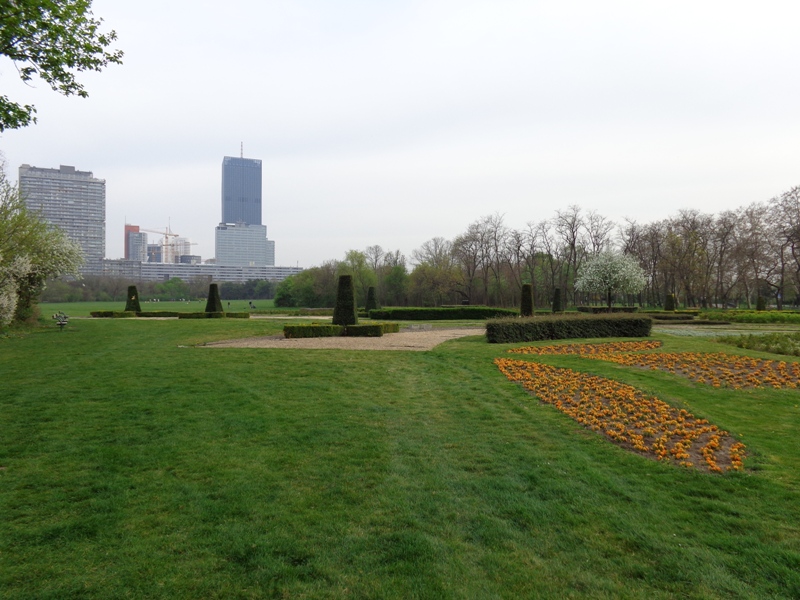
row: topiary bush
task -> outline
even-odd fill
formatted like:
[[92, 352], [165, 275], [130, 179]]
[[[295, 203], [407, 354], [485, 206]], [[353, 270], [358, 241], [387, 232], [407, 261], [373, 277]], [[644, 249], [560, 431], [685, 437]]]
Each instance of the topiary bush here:
[[489, 343], [511, 343], [546, 340], [583, 338], [622, 337], [649, 337], [652, 327], [652, 320], [648, 317], [633, 317], [625, 315], [604, 314], [606, 315], [566, 315], [541, 318], [511, 319], [502, 319], [492, 320], [487, 323], [486, 334]]
[[209, 289], [207, 303], [205, 309], [205, 313], [210, 313], [223, 312], [223, 308], [217, 283], [213, 283], [209, 285]]
[[125, 310], [127, 312], [141, 312], [139, 297], [137, 289], [135, 285], [132, 285], [128, 287]]
[[384, 332], [383, 326], [380, 324], [364, 324], [362, 325], [349, 325], [345, 328], [344, 335], [350, 337], [381, 337]]
[[521, 294], [520, 317], [528, 317], [533, 316], [533, 303], [532, 284], [522, 284]]
[[378, 307], [376, 297], [375, 287], [370, 286], [368, 289], [366, 302], [365, 309], [367, 313], [371, 310], [377, 309]]
[[333, 324], [343, 326], [358, 324], [358, 319], [352, 275], [341, 275], [338, 281], [337, 296], [332, 319]]
[[676, 303], [674, 294], [667, 294], [665, 301], [664, 308], [665, 311], [676, 311]]
[[760, 296], [757, 297], [756, 306], [756, 310], [759, 311], [765, 311], [766, 309], [766, 301], [764, 297]]
[[553, 313], [558, 313], [563, 312], [563, 309], [561, 295], [561, 289], [557, 287], [554, 291], [552, 310]]
[[333, 337], [342, 335], [344, 331], [343, 327], [338, 325], [322, 324], [303, 324], [299, 325], [285, 325], [283, 331], [286, 338], [292, 339], [320, 337]]

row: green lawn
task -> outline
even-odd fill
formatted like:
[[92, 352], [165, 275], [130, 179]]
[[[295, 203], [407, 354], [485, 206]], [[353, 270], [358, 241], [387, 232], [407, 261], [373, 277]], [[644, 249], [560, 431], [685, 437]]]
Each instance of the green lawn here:
[[[747, 472], [714, 476], [666, 465], [624, 452], [506, 380], [491, 361], [511, 346], [490, 345], [478, 336], [446, 343], [429, 352], [392, 352], [206, 348], [195, 346], [207, 341], [276, 333], [284, 323], [277, 320], [213, 320], [79, 319], [60, 332], [54, 327], [0, 338], [0, 597], [33, 598], [791, 598], [800, 597], [800, 412], [797, 391], [712, 389], [666, 374], [568, 356], [547, 356], [546, 361], [624, 381], [711, 420], [748, 444]], [[706, 339], [660, 335], [666, 350], [722, 351], [785, 358], [716, 344]]]
[[[123, 311], [125, 307], [125, 301], [99, 301], [97, 302], [77, 302], [73, 303], [67, 302], [60, 303], [48, 302], [40, 304], [41, 314], [47, 318], [56, 312], [61, 311], [72, 317], [80, 317], [89, 316], [92, 311]], [[143, 299], [140, 302], [142, 311], [202, 312], [205, 308], [206, 300], [172, 301], [149, 302]], [[248, 300], [222, 300], [224, 310], [237, 311], [250, 311]], [[274, 308], [274, 300], [252, 300], [257, 310]]]

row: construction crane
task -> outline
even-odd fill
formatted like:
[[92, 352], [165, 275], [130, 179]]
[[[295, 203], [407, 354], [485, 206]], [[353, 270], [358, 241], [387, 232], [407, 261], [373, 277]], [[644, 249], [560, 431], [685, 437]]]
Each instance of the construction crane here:
[[161, 243], [162, 251], [161, 261], [165, 263], [170, 263], [174, 262], [174, 250], [175, 244], [170, 243], [169, 237], [180, 237], [179, 234], [171, 232], [169, 227], [166, 227], [163, 231], [140, 228], [139, 231], [159, 234], [159, 235], [163, 236]]

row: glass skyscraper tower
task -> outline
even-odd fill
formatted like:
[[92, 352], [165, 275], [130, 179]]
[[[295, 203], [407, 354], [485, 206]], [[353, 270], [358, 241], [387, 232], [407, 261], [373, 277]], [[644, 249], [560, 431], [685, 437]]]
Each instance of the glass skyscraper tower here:
[[250, 225], [262, 225], [262, 161], [257, 159], [230, 157], [223, 157], [222, 172], [222, 223], [244, 223]]

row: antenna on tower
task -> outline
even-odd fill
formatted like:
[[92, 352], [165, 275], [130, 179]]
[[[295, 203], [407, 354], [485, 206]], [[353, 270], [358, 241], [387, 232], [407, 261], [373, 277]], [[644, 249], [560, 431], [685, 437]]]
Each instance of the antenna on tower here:
[[243, 158], [243, 142], [240, 142], [240, 158]]

